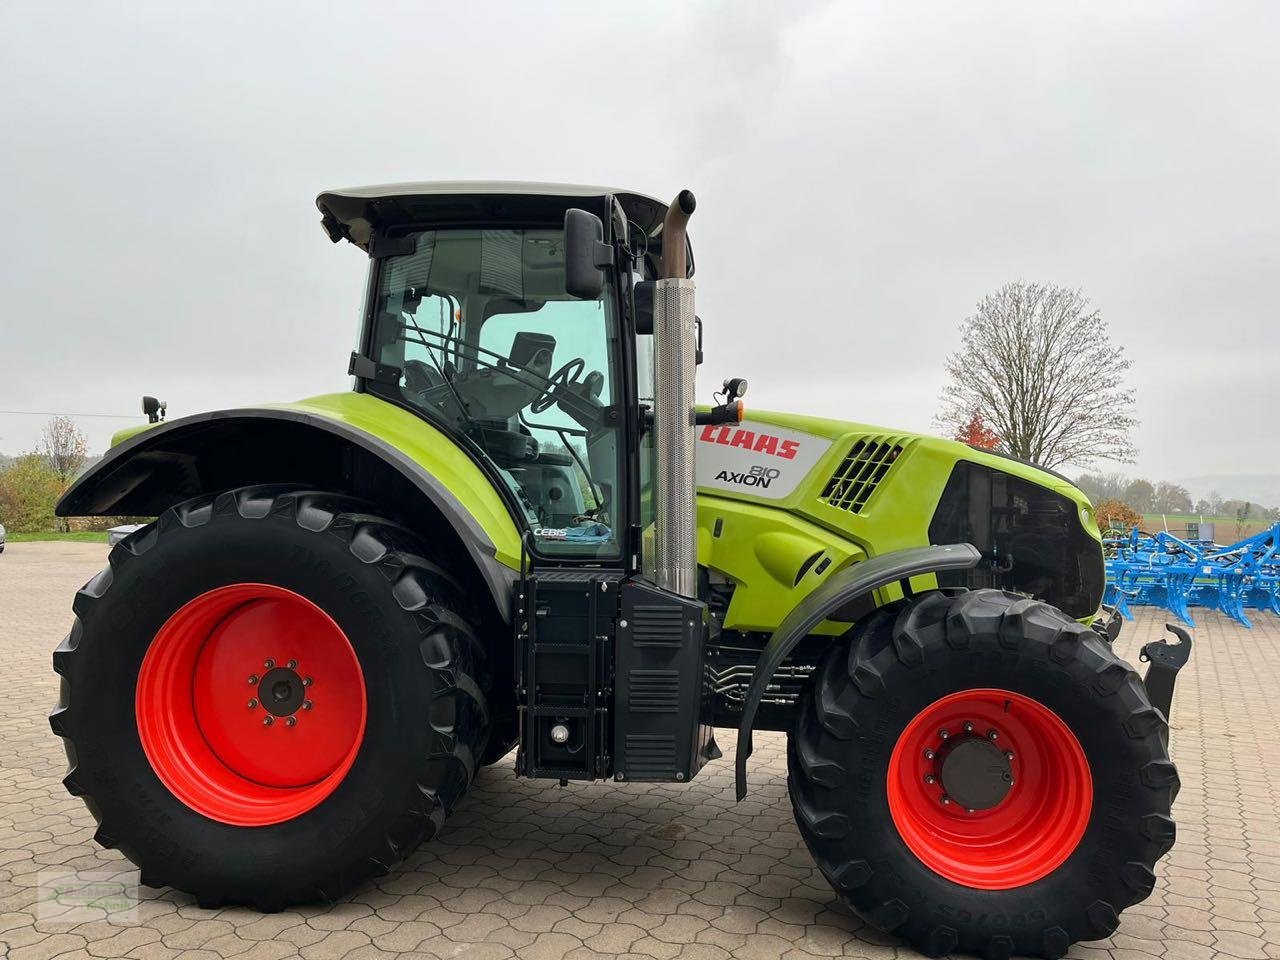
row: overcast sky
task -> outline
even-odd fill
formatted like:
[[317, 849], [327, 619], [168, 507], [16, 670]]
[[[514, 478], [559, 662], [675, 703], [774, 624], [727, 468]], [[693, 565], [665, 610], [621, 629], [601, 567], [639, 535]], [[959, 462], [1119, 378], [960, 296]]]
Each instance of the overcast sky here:
[[[707, 353], [700, 394], [731, 374], [750, 378], [749, 404], [929, 431], [957, 323], [983, 294], [1017, 277], [1084, 288], [1137, 362], [1139, 471], [1155, 477], [1280, 471], [1280, 337], [1277, 304], [1280, 273], [1280, 5], [1269, 3], [924, 3], [650, 4], [145, 2], [100, 4], [0, 1], [0, 409], [134, 415], [143, 392], [166, 398], [172, 415], [345, 389], [365, 257], [322, 236], [312, 199], [323, 188], [413, 179], [502, 178], [608, 183], [666, 196], [687, 185], [700, 199], [692, 229]], [[0, 452], [32, 448], [44, 418], [0, 414]], [[78, 419], [96, 450], [130, 420]]]

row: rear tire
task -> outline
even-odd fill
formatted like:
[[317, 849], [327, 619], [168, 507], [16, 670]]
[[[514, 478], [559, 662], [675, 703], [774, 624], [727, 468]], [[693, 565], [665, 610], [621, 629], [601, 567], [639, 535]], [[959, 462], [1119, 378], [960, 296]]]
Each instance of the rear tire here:
[[[875, 927], [896, 933], [927, 955], [974, 953], [1000, 960], [1014, 954], [1060, 958], [1074, 941], [1104, 939], [1114, 931], [1121, 911], [1151, 894], [1155, 864], [1172, 846], [1175, 829], [1169, 812], [1179, 781], [1167, 754], [1166, 720], [1151, 706], [1139, 677], [1091, 630], [1043, 603], [990, 589], [953, 595], [933, 593], [872, 615], [827, 653], [802, 697], [789, 743], [789, 788], [799, 828], [818, 865], [835, 889]], [[963, 808], [946, 790], [969, 791]]]
[[193, 894], [203, 907], [233, 902], [273, 911], [293, 903], [329, 899], [388, 869], [436, 832], [464, 794], [487, 744], [488, 707], [475, 677], [481, 644], [451, 581], [413, 532], [365, 511], [360, 503], [333, 494], [254, 486], [183, 503], [113, 548], [107, 567], [75, 596], [73, 629], [52, 658], [63, 689], [49, 722], [64, 741], [71, 768], [63, 783], [84, 801], [99, 824], [95, 839], [134, 861], [146, 886], [168, 885]]

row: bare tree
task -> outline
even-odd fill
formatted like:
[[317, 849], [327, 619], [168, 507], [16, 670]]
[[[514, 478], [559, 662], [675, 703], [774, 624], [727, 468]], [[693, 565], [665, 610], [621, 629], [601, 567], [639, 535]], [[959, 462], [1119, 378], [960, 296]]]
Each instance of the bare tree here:
[[938, 424], [954, 435], [977, 413], [999, 438], [998, 450], [1052, 469], [1067, 463], [1086, 465], [1098, 459], [1132, 463], [1136, 452], [1132, 442], [1134, 391], [1122, 384], [1131, 363], [1121, 347], [1113, 345], [1101, 314], [1081, 292], [1052, 285], [1018, 282], [1008, 284], [979, 301], [976, 312], [961, 322], [962, 347], [945, 361], [949, 382], [943, 392]]
[[86, 439], [73, 421], [66, 417], [58, 416], [51, 419], [44, 428], [38, 450], [64, 487], [74, 478], [83, 466], [88, 457], [88, 448]]

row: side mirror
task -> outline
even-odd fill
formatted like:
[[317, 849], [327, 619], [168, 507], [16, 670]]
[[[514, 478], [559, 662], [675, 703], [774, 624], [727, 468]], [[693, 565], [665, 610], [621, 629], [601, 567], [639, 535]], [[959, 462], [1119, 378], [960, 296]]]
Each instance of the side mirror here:
[[589, 300], [599, 299], [603, 291], [605, 275], [603, 270], [612, 263], [612, 249], [603, 242], [604, 231], [601, 219], [588, 211], [576, 208], [566, 210], [564, 221], [565, 291], [576, 299]]
[[142, 399], [142, 405], [143, 413], [147, 416], [150, 423], [156, 423], [162, 421], [167, 411], [167, 404], [151, 396], [144, 396]]

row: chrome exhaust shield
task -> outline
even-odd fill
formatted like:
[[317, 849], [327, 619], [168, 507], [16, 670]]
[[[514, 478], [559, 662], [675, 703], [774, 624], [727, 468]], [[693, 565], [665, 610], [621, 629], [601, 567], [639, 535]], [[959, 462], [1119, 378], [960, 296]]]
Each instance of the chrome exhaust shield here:
[[694, 403], [695, 397], [696, 346], [694, 282], [686, 277], [686, 223], [696, 204], [692, 192], [682, 191], [669, 208], [663, 227], [663, 279], [656, 281], [654, 297], [655, 470], [655, 582], [659, 587], [685, 597], [696, 597], [697, 588]]

